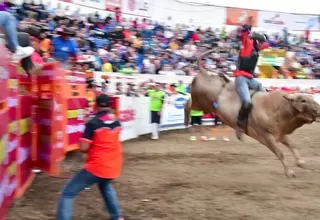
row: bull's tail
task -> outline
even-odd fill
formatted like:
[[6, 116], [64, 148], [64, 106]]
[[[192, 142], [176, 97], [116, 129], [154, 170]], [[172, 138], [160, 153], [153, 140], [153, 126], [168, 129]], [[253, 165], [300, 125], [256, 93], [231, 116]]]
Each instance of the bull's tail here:
[[199, 69], [199, 72], [203, 74], [208, 74], [206, 69], [202, 67], [204, 66], [201, 65], [201, 60], [206, 56], [210, 54], [216, 50], [214, 49], [210, 49], [212, 50], [209, 50], [205, 52], [201, 55], [200, 56], [197, 61], [197, 65]]
[[188, 126], [189, 124], [190, 119], [191, 105], [191, 101], [190, 99], [185, 103], [184, 110], [184, 122], [185, 126]]

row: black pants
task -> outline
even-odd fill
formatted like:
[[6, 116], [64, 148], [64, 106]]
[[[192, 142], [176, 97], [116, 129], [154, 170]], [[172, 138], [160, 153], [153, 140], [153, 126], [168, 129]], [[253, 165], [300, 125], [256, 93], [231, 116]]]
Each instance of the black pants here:
[[[31, 45], [29, 37], [29, 34], [22, 32], [18, 32], [18, 42], [21, 47], [26, 47]], [[26, 72], [28, 73], [34, 66], [33, 62], [32, 61], [30, 56], [21, 60], [21, 65]]]
[[217, 126], [219, 121], [220, 122], [222, 123], [222, 122], [218, 116], [216, 115], [215, 114], [214, 125]]
[[155, 111], [151, 111], [151, 123], [155, 123], [160, 124], [160, 116], [159, 112]]
[[194, 125], [202, 125], [202, 116], [191, 116], [191, 123], [189, 124]]

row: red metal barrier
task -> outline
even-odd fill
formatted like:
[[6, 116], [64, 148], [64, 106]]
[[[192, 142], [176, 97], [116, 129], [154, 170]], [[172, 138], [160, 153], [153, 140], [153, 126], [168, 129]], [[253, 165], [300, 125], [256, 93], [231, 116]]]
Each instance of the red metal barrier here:
[[2, 51], [0, 54], [0, 90], [1, 88], [0, 97], [0, 124], [1, 122], [0, 131], [0, 220], [4, 219], [7, 209], [13, 201], [15, 193], [16, 187], [15, 159], [15, 150], [13, 144], [10, 139], [8, 126], [9, 122], [8, 97], [9, 95], [8, 82], [9, 84], [8, 59], [5, 53], [4, 54], [5, 48], [0, 44], [0, 51]]
[[83, 133], [87, 102], [86, 97], [86, 91], [85, 74], [78, 72], [69, 72], [69, 71], [65, 73], [67, 80], [66, 79], [64, 98], [66, 102], [67, 111], [66, 114], [66, 129], [67, 139], [65, 149], [66, 153], [67, 152], [79, 149], [78, 141], [82, 134]]
[[[42, 71], [39, 75], [30, 77], [22, 74], [21, 67], [12, 64], [6, 66], [7, 61], [0, 57], [0, 77], [0, 120], [1, 124], [0, 129], [0, 220], [3, 220], [6, 211], [15, 197], [17, 198], [21, 197], [33, 181], [35, 175], [31, 170], [36, 167], [54, 176], [59, 175], [60, 170], [59, 162], [63, 159], [66, 152], [78, 149], [78, 141], [83, 132], [87, 105], [86, 92], [85, 73], [68, 72], [60, 68], [58, 63], [49, 63], [45, 64]], [[112, 107], [118, 112], [119, 98], [114, 96], [111, 100]]]
[[66, 109], [65, 101], [63, 95], [65, 91], [64, 87], [65, 83], [65, 78], [64, 71], [60, 69], [58, 63], [51, 63], [45, 64], [41, 73], [37, 77], [37, 89], [38, 99], [36, 105], [36, 119], [38, 135], [37, 136], [37, 144], [33, 146], [35, 154], [34, 157], [34, 165], [39, 168], [47, 172], [51, 175], [55, 175], [59, 174], [59, 163], [64, 157], [65, 152], [64, 147], [66, 143], [66, 136], [64, 131], [66, 123], [65, 119]]

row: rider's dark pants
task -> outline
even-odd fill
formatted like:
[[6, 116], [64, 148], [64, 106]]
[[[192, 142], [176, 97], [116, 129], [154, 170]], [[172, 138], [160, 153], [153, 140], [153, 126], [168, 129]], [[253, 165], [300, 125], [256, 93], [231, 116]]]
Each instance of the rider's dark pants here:
[[[31, 45], [29, 37], [29, 34], [22, 32], [18, 32], [18, 42], [21, 47], [26, 47]], [[21, 65], [24, 69], [27, 72], [33, 68], [34, 66], [33, 62], [32, 61], [30, 56], [21, 60]]]

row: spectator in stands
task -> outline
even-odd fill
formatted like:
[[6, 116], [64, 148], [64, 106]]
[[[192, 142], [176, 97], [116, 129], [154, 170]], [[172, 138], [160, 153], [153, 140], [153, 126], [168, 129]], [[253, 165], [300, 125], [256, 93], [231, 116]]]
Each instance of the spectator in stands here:
[[31, 56], [31, 58], [32, 62], [36, 65], [40, 65], [44, 64], [44, 61], [40, 54], [41, 50], [40, 52], [40, 40], [32, 36], [30, 38], [32, 45], [32, 46], [35, 50]]
[[53, 38], [52, 42], [53, 52], [53, 58], [54, 58], [64, 64], [65, 64], [65, 61], [68, 60], [69, 56], [77, 57], [78, 51], [77, 45], [73, 39], [70, 39], [70, 38], [74, 33], [66, 29], [59, 29], [58, 32], [60, 35]]
[[[154, 73], [158, 74], [162, 71], [167, 70], [174, 70], [174, 74], [182, 74], [191, 75], [197, 71], [195, 65], [195, 60], [206, 48], [210, 48], [218, 45], [225, 48], [239, 50], [240, 48], [239, 39], [236, 39], [236, 31], [227, 32], [224, 28], [214, 30], [209, 28], [207, 29], [195, 29], [186, 25], [168, 26], [145, 19], [132, 19], [123, 17], [119, 8], [115, 9], [111, 9], [116, 15], [103, 18], [98, 14], [94, 13], [86, 14], [86, 11], [82, 11], [78, 8], [72, 9], [67, 2], [64, 7], [59, 1], [56, 8], [50, 6], [50, 1], [45, 8], [41, 2], [38, 4], [33, 2], [25, 1], [20, 8], [15, 9], [13, 4], [2, 5], [2, 10], [12, 11], [20, 22], [19, 26], [23, 26], [38, 25], [40, 21], [47, 23], [47, 28], [50, 34], [45, 40], [41, 39], [41, 55], [45, 61], [51, 52], [54, 57], [60, 57], [59, 52], [55, 50], [48, 49], [52, 33], [52, 44], [56, 43], [55, 36], [57, 28], [66, 28], [70, 31], [77, 33], [75, 37], [70, 36], [70, 41], [75, 41], [79, 50], [76, 54], [80, 56], [88, 55], [89, 51], [94, 51], [95, 60], [93, 65], [95, 70], [101, 71], [102, 66], [101, 59], [106, 56], [113, 67], [113, 71], [118, 72], [127, 72]], [[290, 34], [284, 28], [283, 33], [273, 34], [275, 39], [269, 40], [273, 47], [281, 48], [285, 46], [294, 44], [301, 49], [305, 50], [302, 46], [306, 40], [306, 36], [302, 36], [301, 43], [298, 35]], [[317, 72], [316, 68], [310, 68], [310, 65], [315, 66], [320, 62], [315, 60], [311, 63], [301, 62], [303, 68], [308, 72], [312, 71]], [[221, 68], [212, 57], [208, 57], [204, 66], [217, 69]], [[76, 56], [72, 53], [68, 52], [63, 52], [64, 56], [57, 59], [64, 62], [66, 56]], [[232, 60], [228, 59], [229, 65], [236, 65], [237, 53], [232, 53], [235, 54]], [[244, 29], [250, 30], [252, 25], [249, 21]], [[312, 51], [312, 56], [316, 57], [318, 52]], [[220, 56], [219, 60], [225, 61], [226, 57]], [[316, 48], [319, 44], [314, 43], [311, 47]], [[312, 73], [307, 76], [312, 77]], [[284, 36], [288, 35], [288, 39]]]
[[87, 159], [84, 168], [75, 175], [66, 185], [62, 192], [57, 213], [57, 220], [71, 220], [72, 216], [72, 207], [73, 199], [84, 189], [94, 184], [98, 184], [99, 189], [105, 202], [106, 208], [110, 215], [112, 220], [123, 220], [122, 213], [118, 203], [116, 193], [112, 186], [112, 180], [120, 176], [122, 165], [122, 146], [120, 139], [121, 126], [119, 121], [111, 112], [109, 105], [109, 96], [102, 94], [96, 98], [97, 113], [91, 120], [86, 123], [84, 134], [79, 143], [80, 151], [87, 153]]
[[40, 44], [40, 53], [44, 60], [46, 60], [50, 59], [52, 50], [52, 44], [51, 39], [48, 38], [46, 33], [47, 31], [46, 29], [42, 29], [42, 31], [39, 36]]
[[126, 95], [129, 96], [134, 97], [138, 97], [139, 95], [137, 91], [134, 87], [135, 85], [132, 83], [128, 83], [127, 86], [128, 84]]
[[9, 48], [12, 53], [13, 51], [12, 60], [15, 62], [21, 61], [20, 60], [30, 56], [34, 51], [35, 50], [31, 47], [23, 47], [19, 46], [17, 33], [16, 24], [16, 19], [8, 12], [4, 11], [0, 11], [0, 25], [3, 30], [4, 30]]
[[111, 63], [109, 61], [107, 57], [103, 57], [102, 59], [103, 63], [102, 68], [102, 72], [107, 72], [105, 73], [109, 72], [113, 72], [113, 68]]
[[143, 61], [144, 58], [143, 53], [144, 53], [142, 45], [142, 38], [140, 34], [138, 34], [137, 33], [136, 38], [133, 42], [133, 46], [136, 50], [137, 54], [137, 64], [139, 67], [139, 72], [142, 73], [143, 73], [144, 68]]
[[116, 84], [116, 88], [115, 95], [120, 95], [124, 94], [122, 86], [122, 83], [121, 82], [117, 82]]

